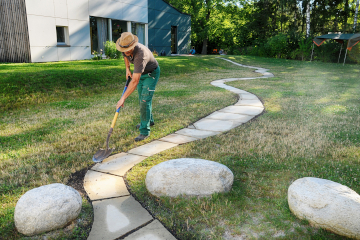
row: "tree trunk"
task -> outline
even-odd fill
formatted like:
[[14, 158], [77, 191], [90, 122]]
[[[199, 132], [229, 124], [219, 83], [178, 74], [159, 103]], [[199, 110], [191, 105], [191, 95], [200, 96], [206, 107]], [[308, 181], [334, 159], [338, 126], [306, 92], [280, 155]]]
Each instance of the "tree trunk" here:
[[[208, 34], [208, 32], [205, 32], [205, 36], [204, 37], [202, 51], [201, 53], [202, 55], [206, 55], [207, 53]], [[205, 24], [209, 22], [211, 10], [210, 11], [211, 5], [212, 2], [209, 0], [205, 0], [206, 7], [207, 9], [206, 22]], [[205, 30], [208, 28], [204, 29], [204, 31], [208, 31], [209, 30]]]
[[306, 17], [306, 37], [308, 38], [310, 35], [310, 0], [307, 4]]
[[207, 36], [203, 41], [203, 45], [201, 54], [204, 55], [208, 54], [207, 53], [207, 45], [208, 41]]
[[359, 2], [360, 0], [357, 0], [356, 5], [355, 13], [354, 18], [353, 32], [355, 33], [356, 32], [357, 18], [358, 10], [359, 6]]
[[[342, 32], [344, 33], [346, 32], [348, 28], [347, 27], [348, 18], [350, 10], [349, 7], [349, 0], [346, 0], [345, 3], [345, 9], [343, 19], [344, 19], [343, 22], [343, 27]], [[340, 18], [341, 20], [341, 16], [340, 14]]]

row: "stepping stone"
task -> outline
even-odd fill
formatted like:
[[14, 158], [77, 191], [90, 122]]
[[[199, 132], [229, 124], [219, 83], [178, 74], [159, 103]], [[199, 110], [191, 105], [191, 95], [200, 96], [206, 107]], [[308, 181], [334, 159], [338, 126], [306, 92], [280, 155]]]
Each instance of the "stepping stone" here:
[[101, 163], [96, 164], [92, 169], [93, 170], [99, 171], [101, 172], [108, 173], [120, 176], [124, 176], [126, 172], [132, 168], [133, 166], [147, 158], [145, 157], [131, 154], [127, 153], [120, 153], [112, 156], [106, 159]]
[[130, 150], [128, 153], [144, 156], [146, 156], [148, 157], [158, 153], [176, 146], [178, 146], [178, 144], [171, 143], [167, 142], [159, 141], [154, 141], [136, 148]]
[[243, 78], [229, 78], [225, 79], [220, 79], [224, 82], [231, 81], [241, 80]]
[[226, 79], [226, 82], [234, 81], [239, 80], [239, 81], [242, 80], [249, 80], [256, 79], [256, 77], [249, 77], [251, 78], [246, 78], [232, 79]]
[[122, 177], [107, 174], [89, 170], [86, 174], [84, 180], [84, 187], [89, 197], [92, 201], [102, 199], [122, 196], [129, 195], [129, 193]]
[[243, 100], [257, 100], [258, 98], [256, 95], [249, 93], [245, 94], [241, 94], [240, 98]]
[[230, 91], [235, 91], [239, 89], [236, 88], [231, 86], [225, 85], [226, 86], [221, 88], [223, 88]]
[[264, 76], [268, 78], [269, 77], [274, 77], [274, 74], [267, 72], [262, 74], [264, 75]]
[[236, 106], [249, 106], [262, 107], [262, 108], [264, 107], [262, 103], [259, 99], [249, 100], [244, 100], [242, 99], [238, 101], [235, 105]]
[[211, 82], [212, 83], [221, 83], [221, 84], [225, 82], [224, 80], [216, 80]]
[[191, 137], [183, 135], [177, 134], [171, 134], [167, 136], [160, 139], [158, 140], [162, 141], [169, 142], [177, 144], [182, 144], [197, 140], [199, 139], [197, 138]]
[[263, 110], [263, 108], [250, 106], [230, 106], [225, 108], [217, 111], [221, 112], [234, 113], [240, 114], [251, 115], [253, 115], [252, 116], [260, 114]]
[[235, 89], [237, 90], [233, 89], [235, 90], [229, 90], [232, 92], [239, 94], [245, 94], [250, 93], [243, 90], [237, 89]]
[[252, 119], [254, 117], [252, 116], [239, 114], [231, 113], [219, 112], [217, 111], [213, 113], [206, 117], [208, 119], [229, 120], [244, 123]]
[[262, 73], [264, 73], [268, 71], [270, 69], [258, 68], [259, 69], [255, 70], [255, 72]]
[[106, 240], [112, 240], [120, 237], [141, 226], [145, 224], [153, 219], [151, 215], [131, 196], [116, 198], [99, 201], [92, 202], [94, 210], [94, 222], [91, 231], [89, 235], [88, 240], [97, 240], [101, 239]]
[[211, 82], [211, 85], [221, 87], [226, 86], [228, 85], [226, 85], [222, 82]]
[[128, 237], [124, 238], [124, 240], [172, 240], [176, 240], [176, 238], [161, 224], [158, 220], [154, 220], [154, 221], [137, 231], [129, 235]]
[[200, 139], [205, 138], [219, 134], [219, 132], [209, 131], [200, 130], [196, 129], [185, 128], [175, 132], [175, 133], [192, 137]]
[[194, 124], [196, 128], [196, 129], [203, 130], [215, 131], [222, 132], [227, 131], [235, 127], [234, 122], [230, 121], [218, 120], [205, 118], [195, 123]]

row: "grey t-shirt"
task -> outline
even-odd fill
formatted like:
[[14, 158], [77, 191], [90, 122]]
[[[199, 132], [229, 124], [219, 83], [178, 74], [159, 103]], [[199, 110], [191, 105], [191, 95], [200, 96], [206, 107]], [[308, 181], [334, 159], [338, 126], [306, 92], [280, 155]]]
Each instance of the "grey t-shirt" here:
[[140, 43], [137, 43], [137, 44], [134, 49], [133, 53], [133, 57], [127, 56], [123, 53], [123, 56], [127, 58], [130, 63], [134, 64], [134, 69], [133, 73], [139, 73], [144, 74], [149, 73], [156, 69], [158, 67], [158, 63], [154, 57], [152, 53], [147, 47]]

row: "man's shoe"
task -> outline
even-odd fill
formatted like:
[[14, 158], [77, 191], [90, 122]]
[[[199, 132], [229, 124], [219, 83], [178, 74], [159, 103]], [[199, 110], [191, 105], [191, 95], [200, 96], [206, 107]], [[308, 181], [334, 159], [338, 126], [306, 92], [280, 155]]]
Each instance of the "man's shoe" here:
[[135, 141], [142, 141], [150, 136], [146, 136], [141, 134], [135, 138]]
[[[139, 129], [140, 128], [140, 124], [136, 125], [136, 128]], [[150, 123], [150, 126], [154, 126], [156, 124], [154, 123]]]

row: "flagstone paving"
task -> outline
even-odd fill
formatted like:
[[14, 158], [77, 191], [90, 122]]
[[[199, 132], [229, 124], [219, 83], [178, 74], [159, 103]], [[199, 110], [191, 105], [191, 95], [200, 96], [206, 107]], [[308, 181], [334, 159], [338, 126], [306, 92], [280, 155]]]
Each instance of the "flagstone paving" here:
[[153, 155], [176, 146], [219, 134], [230, 130], [250, 120], [263, 112], [264, 108], [263, 104], [257, 96], [249, 92], [226, 85], [225, 82], [273, 77], [275, 76], [266, 69], [239, 64], [227, 59], [219, 58], [238, 66], [256, 69], [255, 71], [264, 75], [262, 77], [246, 78], [232, 78], [216, 80], [211, 83], [212, 85], [226, 89], [239, 95], [239, 101], [235, 104], [219, 110], [181, 130], [160, 139], [130, 150], [126, 153], [121, 153], [110, 156], [101, 163], [96, 164], [92, 169], [87, 172], [84, 179], [84, 187], [92, 203], [94, 210], [94, 222], [90, 233], [88, 239], [101, 240], [99, 239], [110, 240], [119, 238], [127, 240], [171, 240], [176, 239], [169, 231], [132, 197], [128, 191], [123, 177], [132, 167], [147, 158]]

